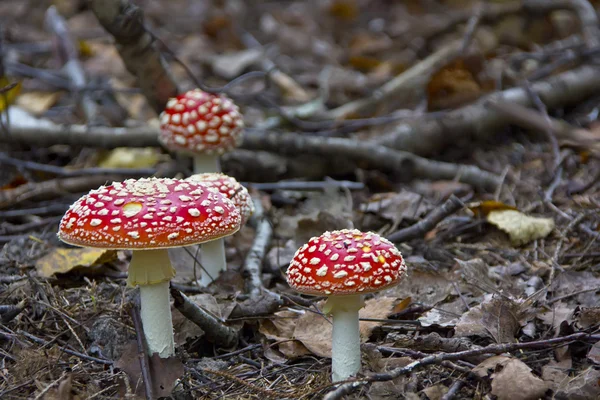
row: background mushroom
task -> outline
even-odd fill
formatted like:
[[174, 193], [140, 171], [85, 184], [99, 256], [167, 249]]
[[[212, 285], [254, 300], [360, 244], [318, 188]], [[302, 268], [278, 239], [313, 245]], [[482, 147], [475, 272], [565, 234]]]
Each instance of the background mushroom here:
[[72, 205], [61, 220], [58, 235], [63, 242], [78, 246], [129, 250], [133, 251], [128, 273], [128, 282], [131, 286], [140, 285], [141, 317], [149, 353], [158, 353], [162, 359], [174, 355], [173, 330], [169, 298], [169, 281], [175, 274], [167, 253], [168, 248], [183, 246], [201, 243], [234, 233], [239, 229], [241, 220], [239, 211], [225, 196], [198, 183], [174, 179], [145, 178], [137, 180], [132, 179], [99, 188], [82, 197]]
[[[200, 182], [209, 188], [213, 188], [231, 200], [241, 213], [241, 225], [245, 224], [254, 211], [254, 206], [250, 195], [247, 189], [243, 186], [234, 178], [221, 173], [202, 173], [191, 176], [185, 180], [196, 182]], [[205, 287], [214, 281], [222, 271], [226, 270], [226, 259], [224, 241], [222, 238], [202, 244], [202, 248], [203, 266], [204, 270], [200, 282]]]
[[399, 283], [406, 273], [406, 266], [399, 250], [389, 241], [372, 232], [364, 233], [358, 230], [339, 230], [325, 233], [321, 236], [312, 238], [296, 252], [287, 271], [287, 280], [289, 285], [298, 292], [329, 297], [323, 310], [327, 314], [331, 313], [333, 320], [332, 349], [332, 378], [334, 382], [346, 379], [356, 374], [360, 368], [359, 309], [364, 305], [362, 294], [381, 290]]
[[238, 107], [225, 95], [208, 93], [198, 89], [194, 89], [168, 101], [164, 111], [160, 115], [161, 132], [158, 140], [169, 150], [184, 152], [193, 155], [194, 161], [194, 172], [220, 172], [219, 155], [237, 146], [240, 142], [243, 129], [243, 119]]

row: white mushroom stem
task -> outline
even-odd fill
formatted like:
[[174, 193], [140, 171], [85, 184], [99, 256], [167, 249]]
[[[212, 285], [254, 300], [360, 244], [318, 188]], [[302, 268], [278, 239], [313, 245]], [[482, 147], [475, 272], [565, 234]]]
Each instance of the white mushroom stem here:
[[226, 259], [224, 241], [223, 239], [219, 239], [211, 241], [202, 244], [202, 265], [203, 269], [200, 281], [201, 286], [207, 286], [211, 283], [218, 277], [220, 273], [226, 269]]
[[[211, 283], [218, 277], [220, 273], [226, 269], [225, 248], [223, 239], [219, 239], [202, 244], [202, 265], [204, 269], [200, 281], [201, 286], [207, 286]], [[194, 173], [221, 172], [219, 158], [218, 154], [209, 155], [205, 154], [198, 154], [193, 156], [194, 162]]]
[[220, 172], [221, 172], [219, 158], [219, 154], [213, 154], [209, 155], [205, 154], [196, 154], [193, 156], [194, 164], [194, 173]]
[[348, 295], [346, 296], [333, 296], [328, 298], [323, 311], [332, 315], [333, 322], [332, 345], [332, 381], [337, 382], [347, 379], [355, 375], [359, 372], [361, 365], [360, 338], [359, 327], [359, 309], [363, 307], [364, 303], [361, 295]]
[[162, 250], [153, 250], [133, 251], [132, 259], [129, 268], [129, 284], [134, 285], [138, 284], [140, 288], [141, 319], [149, 355], [156, 353], [162, 358], [167, 358], [174, 355], [174, 340], [169, 293], [169, 282], [174, 273], [166, 249]]

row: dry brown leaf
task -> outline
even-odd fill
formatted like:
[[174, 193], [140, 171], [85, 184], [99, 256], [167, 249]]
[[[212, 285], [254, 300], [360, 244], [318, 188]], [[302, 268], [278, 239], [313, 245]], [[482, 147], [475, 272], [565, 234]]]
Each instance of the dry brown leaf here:
[[431, 206], [428, 201], [418, 194], [407, 190], [401, 190], [400, 192], [380, 193], [374, 195], [369, 199], [367, 203], [361, 204], [360, 209], [363, 212], [368, 212], [377, 214], [384, 218], [394, 221], [399, 221], [406, 218], [407, 219], [414, 220], [431, 210]]
[[[402, 281], [397, 285], [386, 291], [385, 294], [393, 297], [402, 298], [411, 297], [414, 302], [418, 302], [429, 305], [435, 305], [445, 300], [454, 290], [452, 282], [440, 274], [433, 272], [417, 270], [412, 270], [409, 274], [409, 278]], [[407, 259], [407, 264], [410, 265]]]
[[[600, 323], [600, 312], [598, 309], [598, 297], [596, 293], [600, 290], [600, 277], [598, 277], [591, 271], [580, 271], [566, 270], [555, 278], [552, 287], [553, 295], [557, 297], [571, 294], [570, 299], [577, 302], [581, 308], [579, 311], [580, 315], [579, 319], [580, 323], [593, 325]], [[581, 292], [580, 294], [572, 295], [577, 292]]]
[[356, 19], [360, 11], [358, 5], [355, 0], [334, 0], [329, 6], [328, 11], [330, 15], [344, 21], [352, 21]]
[[594, 344], [590, 350], [587, 355], [588, 360], [589, 359], [596, 364], [600, 364], [600, 341]]
[[514, 342], [515, 336], [521, 327], [525, 325], [529, 314], [529, 310], [523, 308], [524, 301], [509, 299], [504, 297], [487, 295], [482, 303], [463, 314], [456, 325], [455, 332], [455, 336], [476, 336], [489, 337], [498, 343]]
[[395, 305], [392, 311], [393, 314], [399, 313], [399, 312], [403, 311], [408, 308], [408, 306], [412, 303], [412, 299], [411, 297], [407, 297]]
[[472, 371], [481, 377], [490, 377], [492, 381], [491, 385], [493, 390], [490, 392], [496, 396], [498, 400], [537, 400], [542, 397], [549, 388], [549, 384], [531, 373], [531, 369], [524, 363], [517, 359], [505, 356], [494, 356], [485, 360], [474, 368]]
[[[331, 357], [331, 344], [332, 326], [331, 322], [321, 315], [311, 312], [306, 312], [295, 322], [294, 338], [300, 341], [311, 351], [315, 354], [322, 357]], [[381, 297], [371, 299], [365, 302], [365, 306], [359, 312], [359, 318], [384, 319], [393, 313], [393, 309], [396, 299], [389, 297]], [[362, 343], [367, 341], [374, 329], [382, 324], [380, 322], [360, 321], [360, 335]], [[317, 306], [321, 309], [325, 302], [320, 302]]]
[[565, 303], [559, 302], [554, 305], [552, 309], [547, 311], [543, 313], [539, 313], [536, 317], [541, 320], [546, 324], [554, 327], [555, 332], [558, 332], [561, 324], [566, 321], [567, 323], [571, 323], [573, 320], [573, 314], [574, 310], [572, 307], [568, 307]]
[[[182, 376], [184, 372], [184, 367], [180, 359], [174, 356], [167, 358], [160, 358], [156, 352], [152, 357], [149, 357], [149, 370], [151, 377], [153, 394], [155, 399], [170, 396], [177, 382]], [[123, 370], [129, 379], [129, 386], [135, 390], [135, 394], [141, 398], [145, 398], [145, 391], [141, 372], [140, 361], [138, 357], [138, 350], [137, 343], [134, 339], [125, 349], [120, 359], [115, 363], [115, 367]], [[119, 387], [121, 398], [126, 394], [126, 385], [122, 384]]]
[[600, 325], [600, 307], [578, 307], [575, 311], [575, 317], [577, 326], [583, 329], [588, 329]]
[[482, 94], [482, 89], [472, 73], [466, 66], [464, 60], [458, 60], [446, 66], [435, 73], [431, 78], [427, 86], [427, 91], [429, 107], [432, 110], [455, 107], [474, 100]]
[[35, 265], [39, 275], [47, 278], [59, 273], [66, 273], [77, 268], [84, 268], [102, 264], [113, 261], [117, 259], [117, 252], [113, 250], [86, 248], [55, 248], [48, 254], [38, 260]]
[[534, 240], [543, 238], [550, 234], [554, 228], [554, 220], [550, 218], [545, 218], [531, 217], [515, 210], [502, 210], [490, 212], [487, 217], [487, 221], [508, 234], [513, 245], [518, 246], [529, 243]]
[[561, 361], [551, 360], [549, 363], [542, 367], [542, 379], [550, 384], [555, 391], [559, 388], [565, 386], [569, 380], [569, 371], [572, 367], [572, 361], [570, 360], [566, 359]]
[[71, 400], [74, 398], [71, 392], [72, 386], [72, 376], [70, 373], [59, 382], [57, 387], [53, 387], [49, 389], [43, 397], [43, 400]]
[[569, 377], [565, 385], [556, 391], [557, 398], [566, 398], [570, 400], [583, 400], [596, 399], [600, 398], [600, 371], [591, 367], [574, 377]]
[[[272, 318], [266, 318], [260, 321], [259, 328], [259, 332], [269, 339], [282, 343], [277, 344], [280, 353], [289, 359], [293, 359], [308, 354], [313, 354], [303, 344], [296, 340], [292, 340], [294, 333], [295, 326], [299, 317], [298, 313], [286, 310], [274, 313]], [[269, 355], [275, 359], [279, 359], [280, 355], [276, 353]]]
[[422, 392], [426, 395], [429, 400], [441, 400], [444, 395], [448, 392], [448, 387], [447, 387], [442, 384], [438, 384], [430, 386], [429, 386], [422, 390]]

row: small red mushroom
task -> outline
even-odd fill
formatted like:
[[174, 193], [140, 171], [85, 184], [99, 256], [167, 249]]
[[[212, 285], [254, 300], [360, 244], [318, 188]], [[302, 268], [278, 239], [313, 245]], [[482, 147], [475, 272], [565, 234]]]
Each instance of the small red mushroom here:
[[[209, 188], [215, 189], [233, 202], [240, 212], [242, 220], [240, 224], [244, 225], [254, 211], [254, 206], [250, 195], [247, 189], [243, 186], [234, 178], [221, 173], [202, 173], [200, 174], [195, 174], [186, 179], [187, 181], [198, 182]], [[226, 263], [224, 243], [222, 238], [202, 244], [202, 253], [204, 269], [200, 282], [203, 286], [207, 286], [215, 280], [221, 272], [226, 270]]]
[[149, 353], [158, 353], [162, 359], [174, 355], [173, 330], [169, 299], [169, 281], [176, 275], [167, 253], [168, 248], [197, 244], [216, 239], [235, 233], [240, 228], [241, 216], [234, 204], [223, 195], [196, 182], [162, 178], [144, 178], [138, 180], [130, 179], [93, 190], [75, 202], [64, 215], [60, 223], [58, 235], [62, 241], [77, 246], [129, 250], [133, 250], [128, 272], [128, 283], [132, 286], [140, 285], [141, 317]]
[[164, 111], [159, 117], [161, 130], [159, 140], [167, 149], [188, 153], [194, 155], [194, 172], [220, 172], [219, 156], [240, 144], [244, 123], [238, 107], [226, 95], [207, 93], [197, 88], [169, 100]]
[[296, 252], [287, 271], [287, 282], [295, 290], [301, 293], [316, 295], [327, 295], [328, 299], [323, 311], [332, 315], [333, 319], [332, 356], [332, 378], [334, 382], [346, 379], [356, 374], [360, 368], [360, 344], [358, 311], [363, 305], [362, 294], [378, 291], [395, 285], [403, 279], [406, 273], [406, 266], [399, 250], [389, 241], [372, 232], [365, 233], [354, 229], [326, 232], [319, 237], [313, 237]]

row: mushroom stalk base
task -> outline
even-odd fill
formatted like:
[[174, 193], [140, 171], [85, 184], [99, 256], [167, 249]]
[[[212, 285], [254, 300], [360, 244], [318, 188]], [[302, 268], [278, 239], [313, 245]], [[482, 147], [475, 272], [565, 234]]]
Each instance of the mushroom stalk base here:
[[359, 372], [361, 365], [360, 338], [359, 329], [359, 310], [363, 305], [362, 295], [349, 295], [345, 296], [330, 297], [327, 301], [326, 307], [330, 309], [333, 320], [332, 349], [332, 381], [337, 382], [347, 379], [355, 375]]
[[221, 172], [220, 164], [218, 155], [194, 155], [193, 159], [194, 161], [194, 173]]
[[223, 239], [219, 239], [208, 242], [202, 244], [202, 265], [203, 269], [200, 281], [201, 286], [207, 286], [218, 278], [219, 274], [226, 269], [226, 261], [224, 241]]
[[149, 354], [149, 356], [157, 352], [160, 358], [167, 358], [174, 355], [174, 341], [172, 320], [169, 297], [169, 281], [157, 284], [140, 286], [141, 318]]

